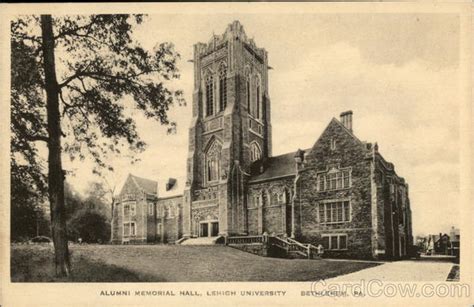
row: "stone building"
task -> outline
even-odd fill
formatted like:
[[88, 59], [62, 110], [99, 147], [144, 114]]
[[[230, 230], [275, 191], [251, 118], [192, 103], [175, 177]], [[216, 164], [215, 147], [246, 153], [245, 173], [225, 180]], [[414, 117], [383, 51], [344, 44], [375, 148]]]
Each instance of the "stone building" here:
[[[266, 50], [258, 47], [245, 33], [241, 24], [235, 20], [222, 35], [215, 35], [206, 43], [197, 43], [194, 47], [194, 88], [192, 108], [192, 120], [189, 132], [189, 150], [183, 195], [173, 197], [174, 205], [181, 209], [171, 224], [164, 223], [161, 230], [151, 221], [158, 221], [161, 215], [147, 218], [147, 236], [140, 237], [146, 241], [155, 241], [161, 237], [157, 234], [169, 231], [175, 237], [193, 238], [200, 237], [261, 235], [265, 233], [277, 236], [294, 238], [303, 242], [325, 245], [327, 254], [335, 257], [372, 258], [403, 258], [412, 242], [411, 214], [407, 183], [396, 174], [393, 164], [386, 161], [379, 152], [377, 144], [360, 141], [352, 131], [353, 113], [349, 111], [341, 114], [340, 120], [333, 118], [311, 148], [272, 157], [271, 103], [268, 88], [268, 58]], [[145, 188], [137, 203], [145, 205], [145, 199], [159, 207], [164, 201], [159, 194], [148, 197]], [[122, 223], [118, 221], [117, 232]], [[129, 197], [125, 188], [124, 197]]]
[[155, 181], [142, 178], [129, 174], [119, 195], [114, 205], [112, 221], [112, 235], [111, 239], [112, 243], [120, 244], [137, 243], [172, 243], [182, 237], [182, 192], [176, 179], [170, 178], [167, 183], [159, 184]]

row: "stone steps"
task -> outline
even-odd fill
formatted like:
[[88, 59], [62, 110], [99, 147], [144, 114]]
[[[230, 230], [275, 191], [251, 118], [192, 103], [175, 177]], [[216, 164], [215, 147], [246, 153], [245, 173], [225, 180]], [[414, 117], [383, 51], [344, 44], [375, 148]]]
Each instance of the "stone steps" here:
[[180, 243], [182, 245], [212, 245], [216, 244], [216, 240], [220, 237], [199, 237], [197, 238], [189, 238], [185, 240]]

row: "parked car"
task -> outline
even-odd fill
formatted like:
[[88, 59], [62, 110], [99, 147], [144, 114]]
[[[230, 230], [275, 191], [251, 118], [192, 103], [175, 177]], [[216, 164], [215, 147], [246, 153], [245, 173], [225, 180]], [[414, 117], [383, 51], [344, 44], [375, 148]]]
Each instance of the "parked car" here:
[[50, 243], [52, 242], [51, 238], [44, 236], [39, 236], [32, 238], [30, 241], [30, 242], [35, 243]]

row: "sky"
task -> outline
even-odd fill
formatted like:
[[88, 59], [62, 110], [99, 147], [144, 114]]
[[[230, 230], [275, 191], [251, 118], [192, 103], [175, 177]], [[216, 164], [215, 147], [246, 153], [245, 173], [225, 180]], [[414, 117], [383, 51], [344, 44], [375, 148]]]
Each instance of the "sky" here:
[[[444, 14], [244, 14], [203, 14], [175, 15], [171, 14], [149, 15], [144, 23], [135, 30], [135, 38], [145, 47], [151, 50], [155, 44], [165, 41], [173, 42], [181, 57], [179, 64], [181, 78], [169, 86], [184, 89], [187, 106], [170, 109], [170, 118], [177, 122], [177, 134], [168, 135], [164, 126], [146, 119], [137, 112], [133, 112], [141, 136], [148, 145], [147, 150], [139, 156], [142, 161], [131, 166], [127, 158], [116, 157], [111, 161], [116, 170], [108, 179], [119, 187], [128, 173], [155, 180], [164, 180], [169, 177], [182, 178], [185, 173], [193, 87], [193, 64], [187, 61], [193, 58], [193, 44], [208, 41], [213, 33], [221, 34], [232, 20], [240, 20], [248, 36], [254, 39], [258, 47], [268, 50], [270, 70], [269, 77], [269, 93], [272, 105], [273, 154], [277, 155], [312, 146], [332, 118], [347, 110], [353, 110], [353, 130], [360, 140], [378, 143], [380, 152], [386, 160], [394, 163], [397, 174], [407, 180], [413, 216], [413, 229], [415, 234], [447, 232], [452, 225], [458, 226], [460, 202], [459, 177], [459, 154], [460, 146], [459, 123], [460, 101], [459, 93], [460, 79], [459, 54], [460, 46], [459, 20], [456, 15]], [[66, 160], [64, 168], [75, 171], [75, 176], [68, 179], [79, 191], [84, 190], [88, 181], [96, 180], [89, 161], [71, 163]]]

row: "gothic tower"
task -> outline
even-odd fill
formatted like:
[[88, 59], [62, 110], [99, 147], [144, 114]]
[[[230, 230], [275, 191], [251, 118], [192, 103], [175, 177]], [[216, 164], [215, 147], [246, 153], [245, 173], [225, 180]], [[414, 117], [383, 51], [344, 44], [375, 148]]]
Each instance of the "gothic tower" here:
[[198, 43], [194, 45], [194, 88], [192, 110], [193, 117], [189, 132], [189, 153], [187, 161], [187, 180], [184, 195], [184, 237], [247, 234], [247, 183], [252, 162], [263, 161], [271, 156], [271, 136], [270, 103], [268, 92], [268, 67], [267, 52], [262, 48], [258, 48], [253, 40], [248, 38], [242, 26], [238, 21], [233, 21], [222, 35], [213, 35], [207, 43]]

